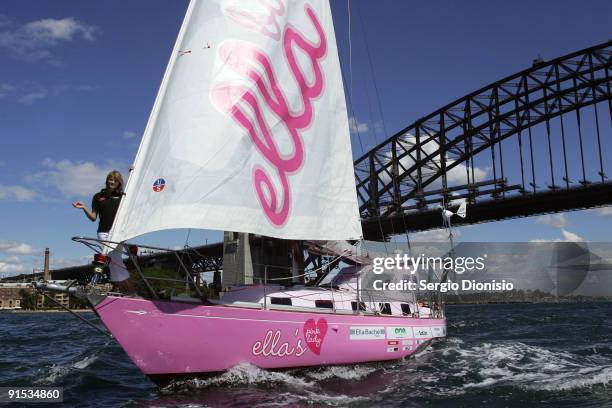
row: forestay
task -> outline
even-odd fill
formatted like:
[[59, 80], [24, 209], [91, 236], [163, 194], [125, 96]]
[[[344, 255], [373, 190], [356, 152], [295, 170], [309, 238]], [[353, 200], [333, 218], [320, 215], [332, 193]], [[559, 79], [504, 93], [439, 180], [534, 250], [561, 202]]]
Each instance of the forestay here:
[[248, 232], [288, 239], [338, 240], [359, 239], [362, 235], [357, 203], [347, 116], [337, 49], [329, 4], [324, 0], [293, 1], [253, 0], [195, 1], [190, 4], [145, 131], [111, 236], [112, 241], [121, 241], [152, 231], [174, 228], [198, 228]]

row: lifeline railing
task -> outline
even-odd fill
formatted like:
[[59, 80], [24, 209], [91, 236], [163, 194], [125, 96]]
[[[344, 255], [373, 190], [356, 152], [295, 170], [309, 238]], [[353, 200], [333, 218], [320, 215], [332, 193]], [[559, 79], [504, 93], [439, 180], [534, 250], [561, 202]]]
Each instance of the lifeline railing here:
[[[155, 299], [159, 299], [159, 296], [148, 280], [156, 280], [170, 282], [175, 282], [192, 286], [201, 298], [203, 293], [190, 271], [185, 265], [178, 252], [170, 249], [146, 245], [137, 245], [126, 242], [122, 243], [87, 237], [73, 237], [72, 240], [83, 244], [95, 251], [107, 254], [115, 250], [120, 250], [122, 254], [127, 255], [139, 276], [145, 284], [149, 292]], [[138, 249], [146, 249], [159, 252], [156, 253], [174, 253], [180, 266], [185, 272], [185, 280], [162, 277], [145, 276], [136, 257]], [[147, 256], [156, 255], [154, 254], [147, 254]]]
[[[155, 300], [160, 298], [150, 281], [161, 281], [185, 284], [188, 291], [192, 287], [201, 299], [205, 298], [195, 277], [180, 256], [191, 249], [176, 250], [147, 245], [138, 245], [127, 242], [122, 243], [87, 237], [72, 237], [73, 241], [82, 243], [94, 251], [107, 254], [114, 250], [120, 250], [122, 254], [126, 255], [151, 295]], [[335, 265], [345, 255], [342, 253], [319, 267], [305, 270], [302, 274], [276, 278], [268, 278], [268, 268], [293, 270], [294, 268], [276, 265], [253, 263], [252, 265], [263, 269], [263, 276], [253, 274], [246, 277], [263, 284], [263, 308], [268, 310], [268, 286], [277, 282], [290, 281], [294, 283], [296, 279], [304, 279], [319, 276], [318, 272], [325, 271], [329, 273], [331, 265]], [[150, 254], [141, 255], [147, 257], [156, 255], [173, 253], [178, 263], [177, 275], [182, 269], [185, 273], [184, 278], [180, 279], [156, 276], [146, 276], [138, 261], [138, 251], [142, 249], [156, 251]], [[361, 288], [361, 275], [355, 274], [355, 290], [356, 312], [367, 311], [379, 314], [381, 310], [376, 310], [376, 303], [386, 303], [391, 301], [380, 298], [380, 293], [375, 296], [370, 295], [376, 291]], [[332, 299], [332, 312], [336, 311], [334, 295], [334, 278], [324, 285], [317, 286], [318, 288], [330, 291]], [[415, 304], [418, 316], [418, 305], [419, 301], [415, 293], [414, 299], [407, 299], [403, 302]], [[432, 299], [426, 299], [432, 304], [439, 304], [442, 315], [443, 313], [442, 302]], [[201, 257], [213, 259], [195, 251], [191, 251]], [[364, 299], [363, 295], [367, 295], [368, 299]], [[392, 299], [392, 301], [400, 301], [397, 299]]]

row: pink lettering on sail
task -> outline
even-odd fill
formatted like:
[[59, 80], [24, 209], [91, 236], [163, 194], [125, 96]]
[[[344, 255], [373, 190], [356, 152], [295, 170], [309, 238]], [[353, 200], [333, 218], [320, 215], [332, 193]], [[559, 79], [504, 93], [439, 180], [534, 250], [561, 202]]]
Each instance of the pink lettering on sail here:
[[307, 345], [310, 350], [317, 355], [320, 355], [321, 350], [323, 343], [327, 330], [327, 323], [325, 319], [321, 318], [315, 323], [314, 319], [309, 319], [304, 323], [303, 331]]
[[[250, 81], [252, 85], [241, 83], [219, 83], [211, 89], [211, 98], [218, 109], [231, 115], [235, 122], [245, 129], [258, 151], [273, 168], [281, 188], [280, 194], [276, 189], [271, 177], [263, 167], [257, 167], [253, 169], [252, 177], [257, 197], [268, 220], [276, 227], [280, 227], [287, 222], [292, 202], [292, 195], [288, 176], [298, 171], [303, 163], [305, 154], [301, 131], [311, 125], [313, 118], [312, 100], [320, 96], [324, 89], [324, 78], [320, 62], [327, 53], [327, 42], [325, 33], [313, 9], [306, 4], [305, 11], [318, 35], [318, 43], [313, 43], [306, 39], [295, 27], [289, 26], [285, 28], [282, 39], [284, 56], [291, 72], [297, 84], [303, 108], [301, 112], [291, 112], [283, 90], [277, 79], [273, 66], [268, 55], [251, 43], [231, 39], [223, 42], [218, 49], [218, 55], [224, 66]], [[264, 113], [271, 113], [274, 118], [279, 120], [271, 126], [282, 125], [287, 132], [294, 148], [288, 156], [281, 154]], [[233, 16], [240, 15], [242, 23], [247, 20], [251, 23], [247, 27], [258, 27], [260, 32], [272, 22], [277, 24], [276, 17], [284, 14], [284, 6], [277, 8], [269, 7], [268, 17], [255, 16], [249, 21], [244, 11], [237, 13], [234, 9]], [[306, 55], [313, 78], [309, 84], [296, 57], [297, 49]]]

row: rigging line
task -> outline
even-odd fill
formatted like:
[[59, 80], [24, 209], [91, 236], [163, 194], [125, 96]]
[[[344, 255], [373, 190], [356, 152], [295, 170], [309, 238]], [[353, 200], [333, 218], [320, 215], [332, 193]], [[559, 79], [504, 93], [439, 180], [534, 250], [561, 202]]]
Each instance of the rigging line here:
[[[583, 180], [580, 183], [584, 186], [589, 184], [586, 179], [585, 161], [584, 157], [583, 138], [581, 126], [581, 120], [580, 109], [578, 106], [575, 110], [579, 140], [580, 154]], [[572, 80], [574, 89], [574, 100], [577, 107], [579, 104], [579, 98], [577, 90], [576, 91], [577, 86], [577, 82], [575, 76]]]
[[[355, 125], [355, 132], [357, 135], [361, 151], [361, 155], [365, 155], [365, 149], [363, 145], [360, 132], [357, 125], [356, 127]], [[350, 109], [350, 111], [352, 115], [353, 121], [355, 121], [355, 113], [354, 108], [352, 102], [352, 98], [350, 94], [351, 93], [349, 93], [347, 98]], [[342, 68], [342, 62], [341, 65], [341, 74], [343, 78], [343, 83], [346, 83], [346, 79], [344, 71]], [[349, 119], [349, 136], [351, 133], [351, 122]]]
[[[361, 150], [361, 154], [364, 155], [365, 151], [362, 140], [361, 133], [359, 130], [358, 126], [355, 126], [355, 132], [357, 136]], [[354, 121], [355, 119], [355, 112], [350, 93], [347, 98], [348, 104]], [[386, 241], [384, 241], [384, 233], [380, 219], [378, 216], [378, 225], [380, 230], [381, 238], [383, 238], [383, 242], [385, 247], [385, 252], [388, 253], [388, 250], [386, 245]], [[346, 83], [346, 79], [345, 76], [344, 71], [341, 63], [341, 74], [343, 78], [343, 83]], [[349, 135], [350, 133], [350, 121], [349, 123]], [[364, 241], [364, 246], [367, 250], [365, 243], [365, 238]]]
[[348, 27], [348, 32], [349, 54], [349, 64], [350, 86], [350, 90], [349, 88], [350, 95], [352, 98], [353, 88], [353, 84], [352, 61], [352, 49], [351, 26], [351, 12], [350, 1], [352, 0], [347, 0]]
[[191, 232], [191, 230], [193, 229], [189, 228], [186, 235], [186, 239], [185, 241], [184, 248], [188, 248], [190, 246], [188, 245]]
[[[313, 272], [317, 272], [324, 269], [338, 260], [345, 257], [345, 256], [350, 254], [350, 249], [345, 249], [342, 253], [338, 255], [326, 264], [318, 268], [308, 269], [310, 270], [305, 270], [304, 274], [297, 275], [296, 277], [305, 277]], [[253, 263], [253, 265], [258, 266], [262, 266], [266, 267], [269, 266], [274, 268], [283, 269], [292, 269], [288, 267], [284, 267], [276, 265], [269, 265], [265, 264]], [[283, 277], [279, 278], [268, 278], [267, 281], [272, 281], [293, 279], [293, 277]], [[356, 249], [357, 243], [350, 245]], [[247, 275], [250, 277], [254, 277], [256, 275]]]
[[[374, 115], [372, 109], [372, 105], [369, 92], [368, 93], [368, 88], [367, 83], [363, 85], [366, 94], [366, 98], [368, 106], [369, 117], [369, 121], [374, 122]], [[376, 127], [373, 125], [373, 133], [375, 144], [378, 145], [379, 141]], [[379, 226], [381, 235], [381, 239], [384, 239], [384, 232], [382, 226], [379, 219]], [[354, 115], [355, 125], [358, 126], [359, 124], [357, 118]], [[362, 36], [365, 38], [363, 27], [363, 21], [361, 27]], [[385, 252], [389, 252], [385, 245]], [[397, 243], [395, 243], [396, 248], [397, 250]], [[395, 239], [394, 235], [392, 239]], [[358, 13], [359, 15], [359, 8]], [[383, 136], [384, 139], [384, 133]], [[373, 77], [373, 72], [372, 75]]]
[[529, 103], [529, 93], [528, 82], [526, 77], [523, 78], [524, 84], [524, 96], [525, 100], [524, 106], [527, 116], [528, 135], [529, 139], [529, 145], [531, 166], [532, 180], [531, 184], [533, 189], [533, 193], [535, 194], [537, 188], [535, 176], [535, 165], [533, 153], [532, 127], [531, 122], [531, 117]]
[[[363, 144], [361, 134], [359, 130], [358, 124], [353, 103], [352, 102], [352, 43], [351, 39], [350, 18], [350, 0], [347, 0], [348, 15], [349, 21], [349, 88], [348, 96], [347, 98], [352, 116], [352, 122], [354, 125], [355, 133], [357, 133], [358, 139], [360, 146], [362, 155], [366, 153]], [[379, 217], [378, 219], [378, 225], [380, 230], [381, 238], [383, 240], [385, 247], [385, 252], [388, 253], [388, 249], [384, 240], [384, 231]], [[343, 82], [346, 83], [346, 79], [343, 68], [343, 64], [341, 62], [341, 73], [343, 78]], [[379, 144], [375, 133], [374, 134], [376, 144]], [[349, 122], [349, 131], [350, 129], [351, 122]]]
[[[599, 119], [597, 109], [597, 103], [593, 103], [593, 108], [595, 115], [596, 132], [597, 138], [599, 158], [600, 168], [599, 174], [601, 177], [601, 182], [604, 183], [606, 177], [604, 173], [604, 168], [603, 163], [601, 142], [599, 126]], [[595, 85], [592, 85], [592, 95], [594, 102], [596, 99], [596, 89]], [[595, 76], [593, 70], [591, 69], [590, 77], [592, 82], [596, 81], [595, 80]], [[593, 60], [592, 55], [589, 55], [589, 65], [593, 68]]]
[[517, 134], [518, 140], [518, 144], [520, 160], [522, 193], [526, 192], [525, 187], [524, 162], [523, 156], [522, 135], [522, 119], [520, 118], [520, 114], [518, 102], [518, 96], [515, 100], [516, 122], [519, 130]]
[[90, 326], [98, 331], [112, 339], [114, 337], [110, 333], [102, 329], [90, 321], [81, 316], [80, 316], [73, 311], [68, 308], [41, 290], [38, 290], [39, 293], [57, 305], [69, 312], [74, 316]]
[[[367, 82], [364, 82], [364, 90], [366, 94], [366, 98], [368, 106], [369, 116], [370, 114], [369, 120], [372, 124], [373, 132], [375, 143], [377, 146], [379, 143], [378, 134], [377, 130], [378, 126], [375, 126], [374, 114], [372, 109], [372, 105], [370, 95], [367, 84]], [[363, 27], [363, 22], [361, 22], [361, 32], [362, 36], [366, 41], [365, 34]], [[375, 80], [373, 72], [370, 72], [372, 80]], [[383, 132], [382, 137], [384, 141], [385, 134]], [[359, 9], [357, 9], [357, 13], [359, 14]], [[380, 111], [380, 106], [378, 106], [378, 110]]]
[[550, 186], [552, 190], [555, 190], [556, 188], [554, 173], [553, 156], [551, 141], [550, 113], [550, 110], [548, 104], [548, 98], [546, 88], [543, 89], [544, 101], [544, 109], [546, 117], [545, 121], [548, 145], [548, 150], [549, 160], [550, 166], [551, 180], [552, 185]]
[[384, 135], [387, 135], [386, 125], [382, 109], [382, 105], [378, 88], [375, 76], [373, 65], [368, 43], [362, 16], [359, 10], [359, 5], [357, 8], [357, 13], [360, 19], [364, 40], [365, 47], [368, 59], [370, 70], [372, 74], [373, 84], [375, 89], [375, 93], [377, 98], [377, 101], [382, 123]]
[[[498, 144], [500, 161], [500, 165], [501, 179], [505, 180], [504, 173], [503, 154], [501, 137], [502, 131], [501, 127], [502, 125], [500, 118], [500, 114], [499, 91], [497, 87], [496, 87], [494, 92], [496, 116], [497, 118], [497, 123], [496, 130], [498, 134], [498, 137], [500, 140]], [[502, 198], [505, 198], [505, 193], [506, 191], [503, 187], [502, 192]]]
[[562, 143], [563, 151], [563, 156], [565, 175], [563, 179], [566, 185], [566, 189], [569, 189], [570, 179], [569, 181], [568, 166], [566, 146], [566, 142], [563, 117], [563, 107], [561, 97], [560, 79], [559, 72], [559, 68], [558, 63], [555, 67], [555, 76], [557, 101], [559, 109], [560, 114], [559, 115], [561, 134]]
[[600, 170], [599, 174], [601, 178], [602, 183], [604, 183], [606, 177], [604, 171], [601, 142], [599, 126], [599, 121], [597, 109], [597, 104], [593, 104], [593, 108], [595, 115], [596, 132], [598, 145], [598, 149], [600, 166]]
[[[364, 89], [366, 94], [366, 98], [368, 106], [369, 118], [370, 123], [372, 123], [372, 129], [374, 137], [375, 143], [377, 145], [379, 144], [378, 133], [378, 126], [375, 125], [374, 114], [373, 110], [372, 109], [372, 105], [370, 96], [370, 92], [368, 90], [367, 82], [365, 85], [364, 83]], [[383, 134], [382, 137], [384, 141], [384, 134]]]
[[[387, 130], [382, 108], [382, 105], [376, 79], [368, 43], [363, 18], [360, 12], [359, 6], [357, 6], [357, 14], [360, 21], [360, 25], [367, 55], [372, 81], [375, 91], [377, 105], [380, 115], [382, 125], [383, 139], [387, 134]], [[392, 237], [395, 241], [396, 250], [398, 248], [394, 225], [391, 218], [390, 221], [392, 232]], [[373, 132], [376, 143], [378, 146], [377, 126], [372, 126], [374, 127]], [[400, 205], [400, 210], [402, 213], [402, 218], [406, 217]], [[372, 117], [371, 108], [369, 102], [369, 94], [368, 96], [368, 102], [370, 110], [370, 114]], [[409, 242], [407, 232], [406, 232], [407, 241]], [[406, 225], [404, 220], [404, 227], [406, 230]], [[408, 249], [410, 249], [410, 245], [408, 242]], [[365, 86], [366, 92], [367, 94], [367, 86]], [[394, 177], [398, 177], [400, 175], [394, 175]]]
[[[366, 94], [366, 98], [368, 106], [369, 116], [369, 121], [374, 124], [374, 117], [370, 95], [367, 85], [365, 85], [364, 88]], [[391, 226], [393, 233], [391, 239], [395, 245], [395, 249], [398, 250], [397, 238], [394, 229], [393, 221], [390, 219]], [[371, 126], [373, 127], [372, 131], [374, 136], [375, 144], [378, 145], [379, 143], [377, 128], [377, 126]], [[397, 160], [392, 157], [392, 164], [391, 165], [392, 169], [391, 173], [393, 178], [400, 176], [394, 172], [393, 169], [396, 166], [393, 162]], [[358, 127], [358, 121], [355, 116], [355, 123]], [[384, 140], [384, 133], [382, 136]]]

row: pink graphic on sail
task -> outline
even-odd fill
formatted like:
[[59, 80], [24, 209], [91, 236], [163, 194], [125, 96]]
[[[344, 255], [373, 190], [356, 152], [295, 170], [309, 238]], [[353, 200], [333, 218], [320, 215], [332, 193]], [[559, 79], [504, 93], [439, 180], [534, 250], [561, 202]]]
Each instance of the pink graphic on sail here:
[[283, 16], [285, 12], [285, 8], [283, 2], [279, 0], [259, 0], [260, 10], [249, 12], [240, 8], [235, 4], [229, 3], [224, 9], [224, 13], [237, 23], [251, 30], [269, 37], [277, 41], [280, 39], [281, 31], [280, 25], [276, 18]]
[[[247, 42], [235, 40], [226, 40], [219, 46], [218, 55], [226, 67], [250, 80], [255, 86], [246, 86], [241, 83], [219, 83], [211, 89], [211, 98], [218, 109], [231, 115], [235, 122], [246, 130], [251, 140], [263, 157], [274, 169], [282, 191], [278, 193], [270, 175], [262, 166], [253, 169], [252, 177], [257, 197], [266, 217], [275, 227], [282, 227], [288, 220], [292, 198], [288, 176], [298, 171], [303, 164], [304, 156], [304, 147], [300, 131], [310, 126], [313, 120], [313, 111], [312, 100], [320, 96], [324, 89], [324, 77], [320, 62], [326, 54], [327, 44], [325, 33], [313, 9], [306, 4], [305, 10], [318, 36], [318, 43], [311, 43], [295, 27], [287, 26], [283, 32], [282, 43], [283, 51], [291, 72], [297, 84], [303, 108], [299, 113], [291, 112], [282, 88], [276, 78], [273, 64], [266, 52]], [[266, 112], [273, 113], [287, 131], [293, 144], [293, 152], [285, 157], [281, 154], [265, 117]], [[297, 61], [295, 52], [297, 48], [308, 57], [314, 78], [309, 85]], [[259, 100], [265, 103], [261, 107]]]

